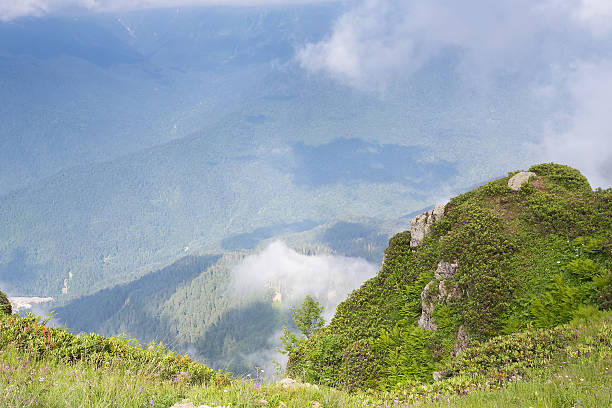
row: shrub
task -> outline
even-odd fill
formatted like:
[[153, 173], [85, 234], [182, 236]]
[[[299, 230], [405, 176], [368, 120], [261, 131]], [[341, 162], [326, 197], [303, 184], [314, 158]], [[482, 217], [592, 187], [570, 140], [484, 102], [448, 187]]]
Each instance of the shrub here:
[[345, 348], [342, 354], [342, 362], [339, 371], [339, 385], [347, 390], [364, 389], [377, 389], [380, 379], [383, 360], [377, 350], [375, 350], [372, 338], [368, 338], [355, 341]]
[[431, 341], [433, 332], [419, 327], [403, 327], [397, 326], [388, 331], [383, 331], [374, 344], [374, 349], [381, 355], [383, 363], [381, 370], [383, 376], [380, 384], [393, 389], [399, 384], [409, 381], [421, 381], [428, 382], [432, 380], [432, 373], [435, 365], [431, 351]]
[[115, 338], [91, 333], [75, 336], [62, 328], [49, 327], [38, 317], [30, 314], [25, 317], [21, 317], [16, 315], [0, 317], [0, 322], [2, 329], [0, 336], [0, 350], [10, 346], [20, 351], [26, 352], [33, 357], [47, 357], [54, 358], [67, 363], [78, 361], [89, 361], [97, 367], [114, 366], [120, 366], [142, 374], [146, 376], [166, 380], [174, 379], [186, 372], [189, 383], [198, 384], [225, 384], [229, 382], [228, 375], [213, 370], [201, 364], [195, 362], [187, 355], [183, 356], [165, 350], [164, 345], [151, 343], [147, 348], [142, 347], [134, 340], [129, 340], [123, 337]]
[[8, 315], [12, 314], [12, 306], [6, 295], [2, 292], [0, 290], [0, 314], [8, 314]]
[[539, 298], [534, 301], [532, 305], [531, 312], [534, 317], [534, 322], [536, 327], [545, 328], [553, 327], [570, 321], [576, 308], [581, 304], [582, 299], [579, 288], [568, 285], [563, 279], [561, 275], [557, 275], [549, 285], [546, 292]]
[[592, 191], [587, 179], [577, 170], [571, 167], [564, 165], [552, 163], [543, 163], [545, 164], [534, 165], [529, 170], [540, 176], [544, 176], [552, 182], [563, 187], [568, 190], [573, 191], [590, 193]]

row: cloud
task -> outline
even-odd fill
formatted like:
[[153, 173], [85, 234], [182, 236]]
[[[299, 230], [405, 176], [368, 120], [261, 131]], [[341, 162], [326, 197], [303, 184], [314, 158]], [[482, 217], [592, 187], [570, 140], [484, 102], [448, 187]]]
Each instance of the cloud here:
[[554, 14], [566, 14], [574, 24], [582, 26], [587, 29], [593, 34], [597, 36], [603, 36], [609, 34], [612, 29], [612, 3], [608, 0], [548, 0], [542, 5], [541, 9], [547, 13]]
[[[571, 106], [567, 114], [554, 117], [548, 124], [548, 129], [543, 140], [534, 147], [538, 150], [538, 156], [542, 157], [543, 161], [554, 161], [570, 165], [581, 170], [593, 187], [612, 188], [612, 115], [610, 115], [610, 107], [612, 103], [612, 60], [598, 62], [584, 62], [577, 64], [565, 80], [562, 87], [554, 89], [550, 97], [557, 98], [569, 98]], [[559, 122], [564, 123], [561, 130], [557, 129]]]
[[[252, 296], [271, 290], [275, 291], [278, 299], [282, 300], [281, 305], [288, 309], [299, 305], [307, 295], [314, 297], [324, 308], [323, 317], [328, 324], [339, 303], [347, 298], [349, 293], [360, 286], [364, 281], [376, 275], [378, 267], [362, 259], [331, 255], [309, 256], [298, 253], [280, 241], [275, 241], [258, 253], [246, 257], [241, 264], [234, 268], [232, 276], [232, 285], [236, 296]], [[265, 368], [266, 378], [274, 378], [278, 367], [284, 367], [287, 357], [279, 353], [281, 330], [270, 334], [266, 347], [242, 357], [253, 366]]]
[[348, 294], [377, 273], [378, 267], [362, 259], [331, 255], [319, 256], [309, 256], [298, 253], [280, 241], [275, 241], [259, 253], [249, 256], [233, 271], [233, 282], [238, 291], [249, 293], [265, 290], [271, 288], [280, 293], [283, 305], [287, 307], [297, 306], [302, 302], [306, 295], [310, 295], [318, 300], [325, 307], [324, 316], [328, 322], [339, 303], [346, 298]]
[[67, 10], [80, 10], [98, 12], [106, 12], [161, 8], [208, 6], [252, 6], [275, 5], [289, 5], [327, 2], [331, 0], [135, 0], [131, 1], [117, 0], [0, 0], [0, 21], [10, 21], [22, 17], [38, 17]]
[[[535, 96], [539, 111], [531, 125], [532, 129], [545, 128], [543, 139], [535, 143], [534, 156], [536, 160], [563, 162], [577, 167], [587, 175], [594, 186], [610, 186], [612, 176], [612, 115], [608, 114], [612, 87], [612, 0], [503, 0], [492, 2], [485, 0], [454, 1], [382, 0], [364, 0], [338, 18], [327, 37], [320, 41], [304, 45], [296, 54], [297, 62], [309, 72], [328, 76], [346, 85], [368, 91], [401, 88], [418, 71], [426, 68], [440, 57], [454, 56], [444, 62], [460, 74], [455, 78], [466, 92], [496, 92], [509, 84], [526, 95]], [[488, 90], [487, 85], [496, 81], [498, 85]]]
[[297, 60], [307, 71], [325, 74], [348, 85], [363, 89], [384, 89], [399, 79], [406, 78], [425, 66], [437, 57], [452, 52], [459, 56], [458, 68], [463, 72], [478, 76], [494, 72], [522, 72], [533, 73], [535, 68], [546, 69], [550, 63], [565, 59], [568, 46], [580, 47], [584, 41], [590, 40], [589, 33], [604, 37], [612, 28], [612, 3], [608, 1], [584, 0], [580, 1], [554, 0], [536, 2], [527, 0], [503, 0], [492, 2], [485, 0], [471, 0], [466, 2], [402, 0], [365, 0], [337, 19], [329, 35], [321, 41], [304, 45], [297, 53]]

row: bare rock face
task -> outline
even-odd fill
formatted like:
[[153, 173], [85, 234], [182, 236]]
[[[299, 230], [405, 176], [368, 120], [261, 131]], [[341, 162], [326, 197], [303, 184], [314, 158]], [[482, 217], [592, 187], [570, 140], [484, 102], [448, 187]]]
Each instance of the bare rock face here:
[[434, 209], [417, 216], [411, 220], [411, 227], [410, 231], [411, 235], [410, 247], [414, 248], [422, 244], [425, 238], [430, 234], [432, 225], [443, 217], [445, 205], [436, 205]]
[[538, 176], [532, 172], [519, 172], [509, 179], [508, 186], [511, 190], [516, 191], [520, 190], [524, 184], [528, 182], [530, 178]]
[[465, 325], [461, 325], [458, 330], [454, 346], [453, 355], [456, 356], [468, 348], [470, 343], [469, 336], [465, 327]]
[[458, 264], [442, 261], [439, 262], [436, 270], [434, 274], [434, 278], [438, 280], [453, 279], [456, 272], [458, 268]]
[[461, 294], [457, 284], [452, 281], [458, 268], [458, 264], [443, 261], [439, 262], [434, 276], [434, 280], [430, 281], [425, 287], [421, 295], [421, 301], [422, 313], [418, 322], [418, 326], [426, 329], [437, 330], [437, 325], [434, 320], [432, 315], [435, 305], [445, 303], [461, 296]]

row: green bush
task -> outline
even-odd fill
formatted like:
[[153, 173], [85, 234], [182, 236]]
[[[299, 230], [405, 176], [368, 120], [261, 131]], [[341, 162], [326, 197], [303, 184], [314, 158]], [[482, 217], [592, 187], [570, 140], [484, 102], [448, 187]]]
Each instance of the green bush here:
[[560, 275], [556, 275], [544, 294], [533, 302], [531, 310], [536, 327], [545, 328], [553, 327], [570, 321], [575, 311], [582, 303], [582, 296], [579, 288], [567, 284]]
[[383, 364], [381, 369], [383, 376], [380, 385], [393, 389], [403, 382], [416, 381], [428, 382], [432, 380], [432, 373], [435, 366], [431, 351], [431, 340], [434, 332], [418, 327], [403, 327], [397, 326], [388, 331], [383, 331], [374, 344], [374, 348], [382, 357]]
[[535, 165], [528, 169], [540, 176], [545, 176], [546, 179], [571, 191], [584, 192], [590, 193], [592, 191], [587, 179], [577, 170], [569, 166], [552, 163], [547, 163], [543, 164]]
[[0, 314], [8, 314], [8, 315], [12, 314], [12, 306], [6, 295], [2, 292], [0, 290]]
[[342, 354], [342, 362], [339, 371], [339, 386], [347, 390], [366, 389], [373, 389], [378, 388], [381, 375], [381, 370], [383, 363], [380, 353], [374, 348], [374, 344], [372, 338], [370, 338], [355, 341], [345, 348]]
[[187, 355], [182, 356], [168, 351], [160, 344], [150, 343], [146, 349], [135, 341], [124, 338], [107, 337], [93, 333], [75, 336], [62, 328], [48, 327], [39, 317], [30, 314], [24, 318], [16, 315], [0, 317], [0, 322], [2, 329], [0, 336], [0, 350], [10, 346], [17, 350], [26, 352], [33, 357], [51, 357], [67, 363], [78, 361], [88, 361], [97, 367], [118, 366], [151, 377], [167, 380], [183, 377], [193, 384], [226, 384], [229, 380], [228, 375], [213, 370], [195, 362]]
[[576, 276], [581, 280], [591, 280], [600, 272], [600, 268], [595, 262], [590, 259], [575, 259], [570, 262], [567, 267], [568, 271], [572, 274]]

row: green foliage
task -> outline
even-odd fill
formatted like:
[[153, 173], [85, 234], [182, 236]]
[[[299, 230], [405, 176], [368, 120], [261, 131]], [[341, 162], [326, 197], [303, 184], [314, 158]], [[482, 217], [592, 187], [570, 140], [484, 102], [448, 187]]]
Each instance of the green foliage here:
[[[310, 338], [324, 326], [324, 320], [321, 315], [324, 308], [308, 294], [298, 308], [292, 308], [292, 316], [297, 327], [306, 339]], [[278, 351], [284, 354], [291, 354], [304, 340], [293, 333], [284, 325], [280, 339], [283, 347]]]
[[485, 338], [500, 329], [500, 317], [505, 311], [517, 282], [510, 272], [509, 258], [517, 251], [518, 245], [506, 230], [502, 219], [490, 210], [470, 201], [455, 203], [451, 201], [447, 217], [454, 227], [440, 239], [441, 245], [440, 255], [441, 259], [457, 260], [460, 267], [456, 277], [460, 285], [468, 295], [466, 301], [461, 304], [460, 311], [462, 319], [472, 333], [481, 338]]
[[6, 295], [2, 292], [0, 290], [0, 314], [8, 314], [8, 315], [12, 314], [12, 306]]
[[315, 333], [324, 325], [324, 320], [321, 315], [324, 308], [308, 294], [304, 300], [298, 308], [292, 308], [292, 314], [295, 322], [300, 331], [306, 338], [310, 338]]
[[301, 340], [285, 326], [283, 326], [282, 333], [280, 338], [282, 346], [279, 350], [282, 354], [288, 354], [292, 353], [294, 349], [298, 346]]
[[568, 271], [572, 274], [576, 276], [581, 280], [586, 281], [592, 280], [599, 273], [599, 267], [596, 262], [590, 259], [573, 259], [567, 266]]
[[547, 163], [543, 164], [535, 165], [528, 170], [535, 173], [539, 176], [543, 176], [551, 182], [561, 186], [568, 190], [582, 192], [591, 192], [591, 187], [586, 178], [577, 170], [568, 166], [552, 163]]
[[338, 371], [342, 363], [342, 354], [347, 345], [345, 339], [338, 335], [332, 334], [325, 328], [312, 337], [309, 341], [301, 342], [298, 346], [290, 355], [286, 370], [290, 377], [330, 386], [338, 386], [340, 379], [338, 375]]
[[575, 311], [582, 302], [582, 294], [579, 288], [568, 285], [563, 279], [561, 275], [556, 275], [548, 287], [545, 293], [539, 298], [534, 301], [531, 310], [536, 327], [545, 328], [553, 327], [570, 321]]
[[488, 183], [482, 187], [485, 194], [491, 197], [498, 197], [506, 195], [511, 193], [511, 189], [508, 187], [506, 179], [501, 179], [499, 180], [495, 180]]
[[368, 338], [353, 342], [345, 348], [342, 354], [342, 361], [338, 373], [338, 383], [339, 387], [349, 390], [364, 389], [373, 389], [378, 388], [380, 379], [382, 374], [381, 371], [384, 362], [379, 351], [376, 350], [372, 339]]
[[524, 213], [523, 217], [526, 221], [538, 226], [540, 230], [550, 233], [560, 231], [564, 232], [576, 227], [576, 222], [575, 213], [572, 209], [572, 204], [566, 201], [558, 200], [555, 196], [539, 191], [535, 191], [529, 197], [526, 203], [529, 207], [530, 211]]
[[383, 375], [379, 386], [393, 388], [397, 387], [404, 382], [415, 381], [427, 382], [431, 380], [434, 367], [434, 361], [430, 350], [431, 346], [432, 332], [419, 327], [401, 327], [397, 326], [388, 331], [383, 331], [374, 344], [374, 348], [382, 357], [383, 364], [381, 369]]
[[[309, 408], [317, 404], [330, 408], [386, 406], [453, 407], [545, 406], [558, 407], [574, 406], [607, 407], [612, 403], [612, 394], [609, 389], [609, 372], [612, 361], [612, 314], [599, 312], [589, 320], [547, 330], [534, 330], [493, 338], [468, 350], [447, 365], [442, 371], [446, 378], [433, 382], [405, 381], [399, 388], [389, 391], [370, 390], [363, 392], [358, 390], [348, 393], [322, 386], [314, 387], [306, 383], [287, 388], [281, 385], [234, 379], [220, 383], [210, 382], [205, 385], [191, 382], [188, 376], [181, 372], [176, 377], [163, 380], [155, 374], [155, 362], [141, 370], [120, 356], [104, 367], [89, 358], [68, 362], [47, 354], [36, 357], [29, 351], [10, 344], [0, 349], [0, 405], [7, 408], [80, 406], [129, 408], [168, 407], [181, 403], [191, 403], [195, 405], [251, 407], [269, 406], [273, 408]], [[353, 357], [343, 358], [347, 363], [342, 372], [348, 375], [352, 366], [364, 381], [355, 383], [355, 388], [368, 388], [380, 375], [377, 365], [381, 362], [372, 346], [374, 341], [367, 339], [349, 345], [345, 351]]]
[[579, 333], [570, 327], [556, 327], [558, 328], [533, 330], [495, 337], [479, 345], [469, 348], [462, 353], [448, 365], [444, 368], [444, 375], [449, 376], [463, 374], [491, 377], [498, 382], [507, 381], [512, 375], [524, 375], [529, 368], [542, 367], [549, 363], [554, 356], [565, 348], [571, 342], [576, 339]]
[[0, 316], [0, 322], [2, 329], [0, 336], [0, 350], [10, 347], [26, 353], [35, 358], [50, 357], [68, 363], [83, 361], [90, 363], [97, 367], [116, 366], [119, 362], [122, 368], [142, 373], [161, 380], [175, 379], [184, 372], [190, 383], [199, 384], [225, 384], [228, 380], [227, 375], [215, 371], [201, 364], [195, 362], [187, 355], [182, 356], [166, 350], [161, 344], [150, 343], [146, 348], [133, 341], [122, 338], [107, 337], [91, 333], [75, 336], [61, 328], [49, 327], [38, 317], [31, 315], [24, 317], [14, 316]]
[[596, 301], [600, 309], [605, 310], [612, 308], [612, 269], [606, 272], [594, 277], [593, 282], [598, 290]]

